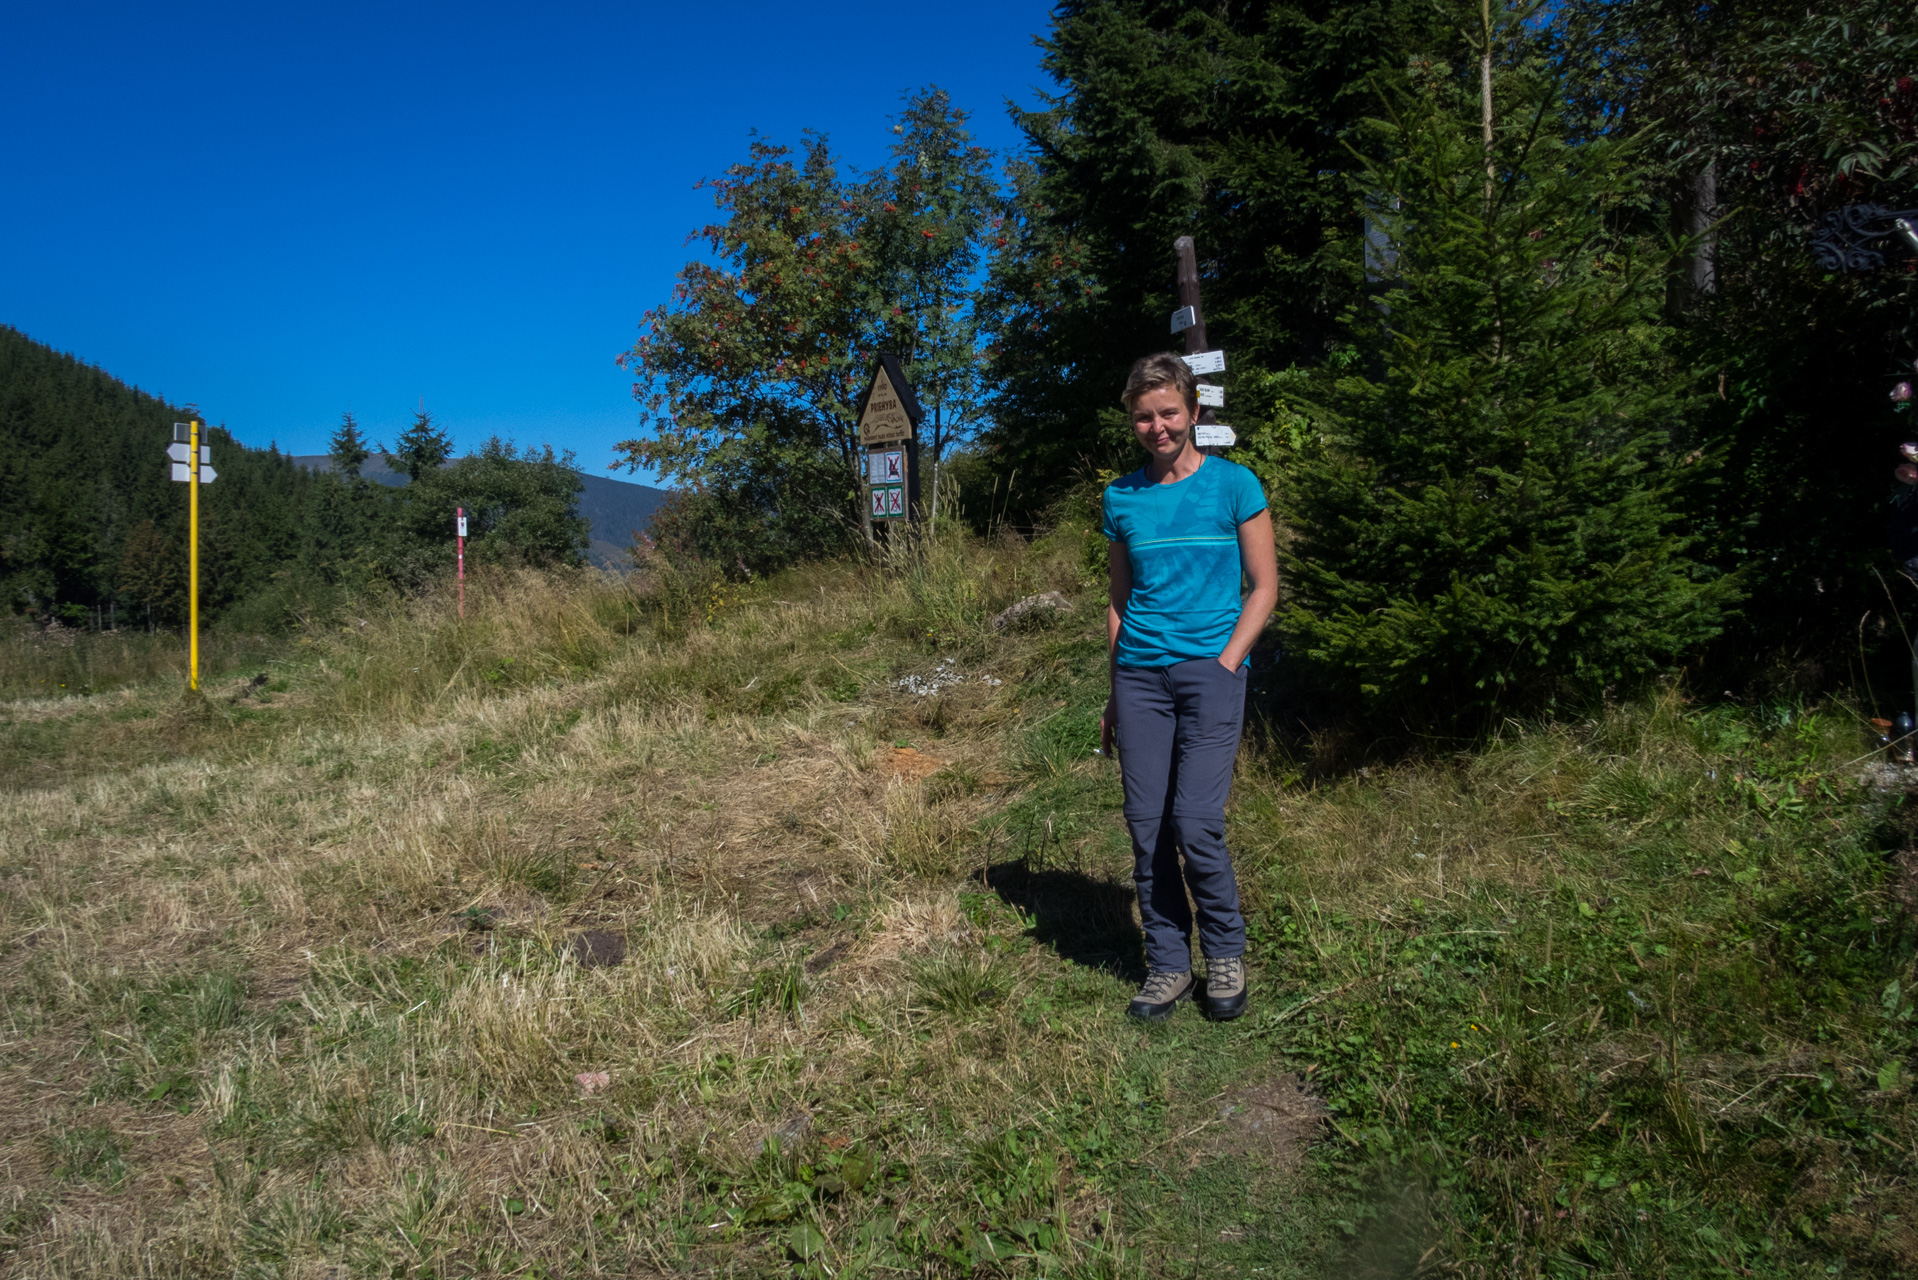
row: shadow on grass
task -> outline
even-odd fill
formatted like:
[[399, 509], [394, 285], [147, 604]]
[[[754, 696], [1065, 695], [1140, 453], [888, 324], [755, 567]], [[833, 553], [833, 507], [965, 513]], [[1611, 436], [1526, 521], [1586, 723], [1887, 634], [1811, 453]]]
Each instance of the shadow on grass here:
[[1145, 975], [1141, 933], [1133, 917], [1134, 890], [1129, 883], [1111, 881], [1076, 869], [1046, 867], [1024, 857], [990, 865], [973, 877], [1010, 906], [1035, 922], [1027, 934], [1072, 963], [1112, 973], [1130, 982], [1142, 981]]

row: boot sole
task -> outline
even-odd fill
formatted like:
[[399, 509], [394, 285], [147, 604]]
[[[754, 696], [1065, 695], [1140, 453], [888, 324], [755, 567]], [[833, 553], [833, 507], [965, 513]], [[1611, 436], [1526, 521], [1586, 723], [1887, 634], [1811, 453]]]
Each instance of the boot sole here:
[[1176, 1010], [1179, 1004], [1194, 1000], [1195, 988], [1189, 989], [1163, 1006], [1141, 1006], [1134, 1004], [1128, 1005], [1127, 1016], [1133, 1019], [1156, 1024], [1166, 1021]]
[[1238, 995], [1229, 999], [1216, 1001], [1209, 999], [1205, 1002], [1204, 1013], [1209, 1020], [1222, 1022], [1234, 1020], [1242, 1016], [1246, 1010], [1248, 993], [1242, 990]]

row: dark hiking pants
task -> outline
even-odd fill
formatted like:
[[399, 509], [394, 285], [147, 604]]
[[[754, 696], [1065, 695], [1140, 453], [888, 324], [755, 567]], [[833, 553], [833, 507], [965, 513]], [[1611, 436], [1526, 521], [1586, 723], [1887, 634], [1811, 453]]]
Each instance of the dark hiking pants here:
[[1242, 727], [1247, 668], [1229, 671], [1211, 657], [1158, 668], [1117, 668], [1114, 684], [1118, 752], [1124, 788], [1124, 815], [1135, 846], [1135, 876], [1149, 968], [1175, 972], [1191, 969], [1189, 940], [1196, 914], [1203, 955], [1214, 960], [1242, 956], [1246, 939], [1234, 872], [1224, 840], [1224, 811]]

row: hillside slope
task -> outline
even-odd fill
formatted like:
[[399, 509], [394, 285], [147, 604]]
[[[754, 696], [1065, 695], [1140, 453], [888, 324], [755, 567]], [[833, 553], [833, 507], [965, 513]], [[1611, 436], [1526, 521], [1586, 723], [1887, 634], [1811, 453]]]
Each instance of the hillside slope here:
[[[167, 619], [181, 590], [187, 517], [185, 485], [170, 482], [166, 454], [174, 424], [187, 412], [127, 385], [109, 374], [0, 324], [0, 430], [9, 444], [0, 454], [0, 575], [5, 608], [68, 623], [143, 623], [153, 614]], [[208, 534], [202, 550], [203, 606], [216, 611], [263, 588], [296, 552], [296, 535], [310, 483], [284, 454], [242, 447], [221, 425], [208, 430], [219, 480], [202, 495]]]
[[[1477, 755], [1352, 769], [1260, 730], [1245, 746], [1230, 821], [1252, 933], [1253, 1010], [1240, 1024], [1128, 1025], [1121, 1012], [1140, 963], [1113, 765], [1090, 754], [1105, 687], [1100, 605], [1077, 529], [1030, 548], [944, 545], [879, 568], [818, 567], [753, 586], [531, 574], [473, 582], [463, 623], [441, 597], [305, 638], [265, 664], [221, 667], [198, 704], [169, 682], [0, 705], [0, 1168], [9, 1191], [0, 1239], [10, 1274], [1071, 1276], [1749, 1275], [1886, 1274], [1918, 1264], [1911, 1094], [1914, 881], [1892, 858], [1912, 826], [1902, 788], [1860, 784], [1863, 735], [1842, 709], [1688, 707], [1674, 695], [1570, 726], [1516, 727]], [[999, 634], [984, 620], [1021, 595], [1065, 590], [1077, 610], [1042, 629]], [[7, 648], [14, 665], [88, 662], [83, 644]], [[1283, 690], [1262, 667], [1261, 706]]]

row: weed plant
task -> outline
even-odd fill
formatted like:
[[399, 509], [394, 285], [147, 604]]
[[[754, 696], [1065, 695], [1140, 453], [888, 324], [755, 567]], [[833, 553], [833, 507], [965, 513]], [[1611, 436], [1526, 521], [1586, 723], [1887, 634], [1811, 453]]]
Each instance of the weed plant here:
[[[1913, 1186], [1913, 803], [1844, 706], [1704, 707], [1671, 692], [1574, 723], [1512, 725], [1480, 751], [1342, 769], [1272, 703], [1242, 758], [1230, 823], [1251, 930], [1252, 1012], [1238, 1024], [1128, 1025], [1121, 1012], [1142, 964], [1113, 765], [1090, 754], [1105, 689], [1092, 545], [1075, 525], [1033, 544], [942, 540], [718, 590], [700, 572], [481, 576], [465, 604], [430, 596], [293, 638], [261, 664], [266, 683], [216, 682], [194, 703], [168, 678], [0, 707], [0, 1028], [5, 1038], [3, 1264], [18, 1275], [1022, 1275], [1886, 1275], [1918, 1265]], [[1022, 631], [992, 631], [993, 613], [1040, 590], [1063, 591], [1076, 609]], [[589, 968], [570, 939], [589, 928], [624, 938], [623, 961]]]

